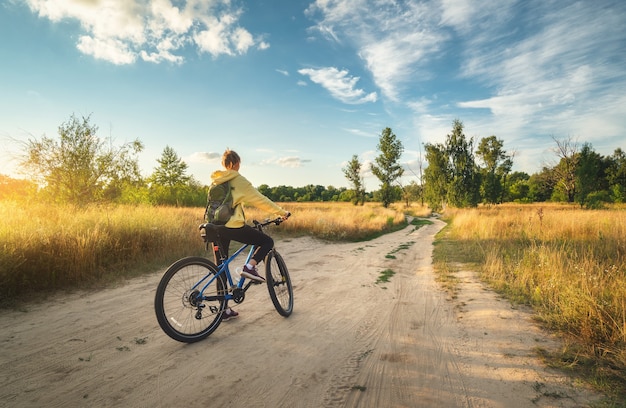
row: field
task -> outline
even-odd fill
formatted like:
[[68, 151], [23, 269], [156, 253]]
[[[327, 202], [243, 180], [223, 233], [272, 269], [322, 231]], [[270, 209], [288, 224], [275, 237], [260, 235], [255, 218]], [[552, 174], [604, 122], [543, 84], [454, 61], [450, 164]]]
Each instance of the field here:
[[[447, 209], [442, 217], [449, 224], [438, 236], [434, 253], [435, 266], [445, 275], [452, 276], [459, 263], [472, 266], [494, 288], [516, 302], [531, 305], [544, 326], [563, 336], [565, 348], [559, 356], [544, 356], [553, 363], [576, 371], [589, 371], [600, 387], [624, 387], [623, 371], [626, 366], [626, 211], [622, 208], [589, 211], [566, 205], [544, 204], [540, 205], [504, 205], [461, 210]], [[196, 227], [202, 222], [203, 208], [95, 206], [79, 210], [72, 207], [0, 201], [0, 216], [4, 220], [0, 229], [0, 296], [2, 304], [10, 304], [18, 298], [70, 288], [96, 287], [160, 269], [182, 256], [203, 254], [205, 250]], [[292, 218], [271, 232], [278, 238], [313, 237], [329, 242], [351, 242], [366, 241], [406, 226], [405, 212], [418, 216], [429, 216], [428, 208], [413, 207], [408, 210], [399, 205], [388, 209], [372, 203], [359, 208], [347, 203], [287, 203], [283, 206], [294, 214]], [[267, 216], [253, 209], [246, 209], [247, 217], [261, 219]]]
[[602, 385], [610, 387], [612, 379], [624, 383], [623, 371], [626, 366], [626, 211], [621, 209], [586, 211], [574, 206], [552, 204], [534, 205], [505, 205], [468, 210], [447, 210], [445, 217], [451, 224], [441, 235], [441, 242], [435, 253], [440, 269], [454, 269], [454, 261], [473, 263], [485, 281], [497, 290], [517, 302], [531, 305], [544, 325], [563, 335], [566, 340], [566, 347], [555, 364], [589, 371]]
[[[0, 228], [0, 298], [5, 300], [34, 292], [49, 291], [111, 281], [149, 271], [170, 263], [183, 256], [204, 254], [204, 245], [199, 234], [198, 225], [203, 222], [204, 208], [184, 208], [141, 206], [94, 206], [78, 210], [70, 206], [53, 206], [42, 203], [27, 204], [11, 201], [1, 201], [0, 216], [3, 222]], [[406, 220], [402, 212], [372, 204], [360, 207], [345, 203], [325, 204], [305, 203], [284, 205], [294, 214], [288, 223], [284, 223], [276, 232], [288, 236], [308, 235], [327, 240], [355, 241], [369, 239], [405, 226]], [[268, 216], [250, 207], [246, 212], [249, 219], [263, 219]], [[427, 210], [419, 208], [424, 214]]]

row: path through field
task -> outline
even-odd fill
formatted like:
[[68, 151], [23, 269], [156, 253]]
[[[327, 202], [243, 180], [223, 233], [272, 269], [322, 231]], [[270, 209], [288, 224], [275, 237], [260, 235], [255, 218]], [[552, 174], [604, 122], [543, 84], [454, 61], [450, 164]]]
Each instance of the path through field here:
[[[153, 310], [153, 295], [162, 271], [129, 282], [122, 286], [91, 293], [56, 296], [48, 302], [30, 306], [18, 311], [0, 311], [0, 407], [382, 407], [582, 407], [599, 398], [561, 374], [541, 366], [532, 349], [558, 347], [558, 343], [540, 331], [532, 322], [530, 314], [511, 305], [484, 288], [471, 273], [459, 273], [462, 283], [457, 297], [453, 299], [435, 282], [431, 261], [433, 237], [444, 224], [436, 219], [433, 224], [416, 230], [413, 226], [368, 242], [331, 244], [308, 238], [278, 241], [277, 247], [287, 262], [294, 284], [295, 304], [293, 316], [285, 319], [276, 313], [263, 284], [249, 289], [245, 302], [237, 307], [241, 318], [223, 323], [208, 339], [189, 346], [172, 340], [159, 329]], [[375, 283], [387, 268], [395, 272], [388, 283]]]

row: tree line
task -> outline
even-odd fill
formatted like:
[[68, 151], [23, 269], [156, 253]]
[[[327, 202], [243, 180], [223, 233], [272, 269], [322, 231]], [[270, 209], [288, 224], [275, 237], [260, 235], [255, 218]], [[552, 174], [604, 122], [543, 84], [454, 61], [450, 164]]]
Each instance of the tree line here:
[[[274, 201], [284, 202], [329, 201], [350, 201], [356, 205], [371, 201], [381, 202], [385, 207], [394, 202], [401, 201], [408, 205], [412, 202], [426, 204], [435, 211], [447, 207], [471, 207], [484, 203], [561, 201], [579, 203], [581, 207], [594, 208], [610, 202], [624, 203], [626, 199], [626, 154], [618, 147], [611, 156], [603, 156], [594, 151], [590, 143], [585, 143], [580, 147], [571, 140], [554, 140], [557, 164], [543, 167], [541, 171], [533, 175], [512, 171], [514, 155], [505, 151], [503, 141], [494, 136], [483, 138], [475, 145], [475, 139], [465, 136], [463, 123], [456, 119], [444, 143], [426, 143], [424, 162], [420, 161], [418, 173], [412, 171], [413, 177], [403, 178], [405, 170], [400, 161], [405, 147], [390, 128], [383, 129], [376, 147], [378, 154], [368, 168], [354, 155], [342, 170], [351, 188], [315, 185], [299, 187], [260, 185], [259, 191]], [[32, 138], [23, 143], [19, 166], [30, 177], [26, 180], [0, 175], [0, 198], [13, 198], [37, 195], [47, 201], [80, 205], [101, 202], [186, 206], [202, 206], [206, 204], [207, 187], [187, 174], [188, 166], [169, 145], [165, 147], [152, 173], [145, 178], [139, 173], [138, 154], [145, 148], [139, 139], [116, 147], [111, 141], [97, 136], [98, 127], [90, 123], [90, 117], [72, 117], [58, 128], [58, 139], [48, 137]], [[364, 174], [368, 169], [380, 182], [379, 188], [371, 192], [365, 192]]]
[[[424, 144], [426, 164], [419, 162], [419, 174], [405, 186], [399, 182], [405, 170], [398, 163], [403, 150], [402, 144], [388, 127], [382, 131], [377, 148], [380, 153], [371, 165], [371, 171], [380, 181], [380, 190], [374, 195], [385, 207], [392, 202], [402, 200], [406, 202], [420, 201], [436, 211], [449, 206], [459, 208], [474, 207], [480, 204], [496, 204], [506, 202], [526, 203], [551, 201], [577, 203], [584, 208], [600, 208], [606, 203], [626, 203], [626, 153], [618, 147], [611, 156], [604, 156], [596, 153], [590, 143], [585, 143], [580, 147], [570, 139], [560, 140], [553, 138], [555, 145], [554, 151], [559, 163], [553, 166], [543, 166], [541, 172], [531, 175], [520, 171], [512, 172], [514, 155], [504, 150], [504, 143], [494, 135], [483, 138], [476, 144], [476, 139], [465, 136], [463, 123], [458, 119], [453, 121], [452, 129], [443, 143], [428, 143]], [[352, 159], [343, 170], [346, 177], [351, 183], [352, 203], [362, 205], [363, 185], [363, 165], [354, 154]]]

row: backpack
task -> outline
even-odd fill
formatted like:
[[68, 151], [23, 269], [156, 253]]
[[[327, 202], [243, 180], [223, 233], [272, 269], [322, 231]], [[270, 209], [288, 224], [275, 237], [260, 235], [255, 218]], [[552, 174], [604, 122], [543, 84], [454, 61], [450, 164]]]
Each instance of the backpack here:
[[230, 182], [229, 181], [219, 184], [212, 183], [208, 190], [207, 205], [205, 211], [205, 220], [210, 223], [221, 225], [224, 225], [234, 213]]

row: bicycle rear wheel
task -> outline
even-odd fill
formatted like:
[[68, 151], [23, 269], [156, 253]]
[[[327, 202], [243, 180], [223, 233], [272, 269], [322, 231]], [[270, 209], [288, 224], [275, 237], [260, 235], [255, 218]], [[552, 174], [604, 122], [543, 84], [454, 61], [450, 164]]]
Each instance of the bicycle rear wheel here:
[[293, 312], [293, 289], [289, 274], [285, 263], [282, 257], [276, 250], [272, 250], [267, 256], [265, 261], [266, 265], [266, 278], [268, 291], [275, 308], [280, 315], [287, 317]]
[[227, 289], [223, 274], [218, 276], [201, 294], [200, 291], [208, 281], [216, 275], [218, 271], [217, 267], [208, 259], [200, 257], [187, 257], [179, 260], [170, 266], [163, 276], [157, 287], [154, 306], [158, 323], [164, 332], [173, 339], [181, 342], [192, 343], [208, 337], [219, 325], [227, 302], [225, 296]]

